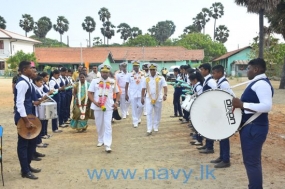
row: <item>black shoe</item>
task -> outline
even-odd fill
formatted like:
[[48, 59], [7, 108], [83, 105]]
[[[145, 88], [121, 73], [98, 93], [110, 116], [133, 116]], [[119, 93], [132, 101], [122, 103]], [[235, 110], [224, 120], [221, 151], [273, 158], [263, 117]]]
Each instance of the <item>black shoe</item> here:
[[38, 157], [33, 156], [32, 159], [34, 161], [41, 161], [42, 159]]
[[169, 116], [172, 118], [179, 117], [176, 115], [172, 116]]
[[207, 149], [203, 149], [198, 152], [206, 154], [214, 153], [214, 150], [213, 149], [209, 149], [205, 148]]
[[221, 162], [215, 165], [214, 168], [226, 168], [231, 166], [230, 162], [226, 163], [222, 161]]
[[199, 150], [207, 149], [206, 148], [205, 144], [204, 146], [198, 147], [196, 148]]
[[41, 172], [41, 169], [35, 168], [30, 167], [30, 172], [34, 173], [38, 173]]
[[37, 157], [45, 157], [45, 154], [39, 153], [40, 152], [35, 152], [34, 156]]
[[29, 172], [24, 174], [22, 172], [22, 177], [25, 178], [33, 179], [34, 180], [39, 178], [37, 177], [36, 176], [31, 173], [33, 172]]
[[214, 160], [209, 161], [211, 162], [209, 163], [219, 163], [223, 161], [219, 158], [218, 158]]

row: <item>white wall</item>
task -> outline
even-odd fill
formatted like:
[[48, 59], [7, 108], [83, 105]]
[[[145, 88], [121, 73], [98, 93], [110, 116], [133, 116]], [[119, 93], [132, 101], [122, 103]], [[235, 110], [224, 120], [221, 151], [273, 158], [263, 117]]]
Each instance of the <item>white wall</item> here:
[[18, 42], [13, 42], [11, 43], [12, 49], [12, 55], [16, 54], [17, 52], [21, 50], [25, 53], [33, 53], [34, 51], [33, 43], [32, 43], [17, 41]]
[[0, 53], [0, 58], [4, 59], [9, 57], [10, 55], [10, 44], [9, 39], [5, 39], [3, 40], [4, 42], [4, 49], [2, 50], [1, 48]]

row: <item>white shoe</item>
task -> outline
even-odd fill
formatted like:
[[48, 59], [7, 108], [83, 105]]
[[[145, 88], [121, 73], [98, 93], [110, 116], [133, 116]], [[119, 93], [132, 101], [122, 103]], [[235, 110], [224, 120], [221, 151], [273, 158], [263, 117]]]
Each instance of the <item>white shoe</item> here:
[[144, 113], [144, 116], [148, 115], [146, 114], [148, 113]]
[[142, 123], [141, 122], [141, 119], [139, 119], [138, 124]]
[[104, 145], [104, 143], [100, 143], [100, 141], [97, 145], [97, 147], [100, 147]]
[[126, 119], [126, 116], [121, 117], [124, 119]]
[[129, 113], [129, 112], [127, 112], [126, 114], [128, 117]]
[[149, 131], [147, 132], [147, 136], [151, 135], [152, 133], [153, 132]]
[[137, 128], [138, 126], [139, 125], [134, 125], [134, 128]]
[[110, 147], [108, 146], [106, 146], [105, 150], [108, 154], [109, 153], [112, 151]]
[[158, 129], [154, 129], [155, 132], [158, 132]]

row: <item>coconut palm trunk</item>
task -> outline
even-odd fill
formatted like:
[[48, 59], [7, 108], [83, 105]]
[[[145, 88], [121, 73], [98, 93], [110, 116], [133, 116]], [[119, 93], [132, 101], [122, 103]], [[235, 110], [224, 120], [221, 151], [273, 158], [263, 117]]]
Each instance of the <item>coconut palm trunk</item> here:
[[285, 57], [284, 59], [284, 63], [283, 68], [281, 74], [282, 72], [281, 76], [281, 79], [279, 87], [279, 89], [285, 89]]
[[259, 14], [259, 58], [263, 58], [264, 46], [264, 9], [260, 9]]
[[91, 47], [91, 35], [89, 31], [89, 47]]
[[215, 41], [215, 36], [216, 38], [215, 34], [216, 24], [216, 18], [214, 21], [214, 36], [213, 40]]

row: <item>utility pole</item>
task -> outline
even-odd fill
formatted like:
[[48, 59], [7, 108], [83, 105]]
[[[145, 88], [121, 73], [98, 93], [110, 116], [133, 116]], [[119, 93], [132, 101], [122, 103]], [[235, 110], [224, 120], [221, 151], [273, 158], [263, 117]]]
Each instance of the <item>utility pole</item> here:
[[83, 64], [82, 55], [82, 43], [80, 43], [81, 51], [81, 66]]

